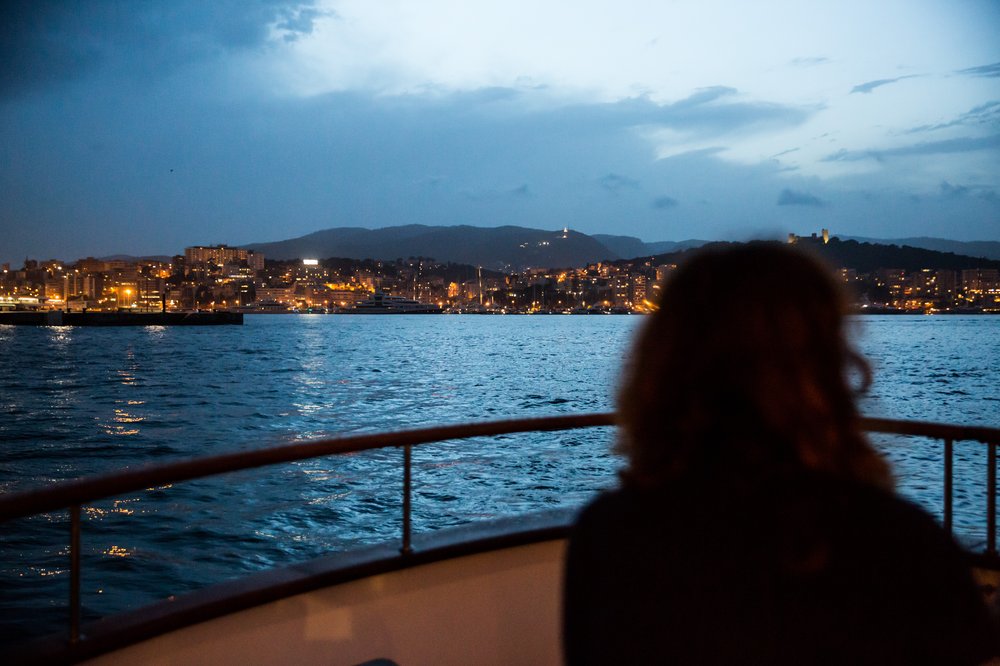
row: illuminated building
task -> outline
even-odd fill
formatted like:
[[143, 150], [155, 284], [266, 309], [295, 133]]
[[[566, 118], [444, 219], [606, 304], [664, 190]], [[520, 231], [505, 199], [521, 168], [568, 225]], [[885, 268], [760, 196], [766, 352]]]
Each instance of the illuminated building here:
[[264, 270], [264, 254], [222, 244], [217, 246], [193, 246], [185, 248], [184, 262], [189, 268], [199, 264], [210, 264], [218, 266], [235, 263], [244, 263], [255, 271]]

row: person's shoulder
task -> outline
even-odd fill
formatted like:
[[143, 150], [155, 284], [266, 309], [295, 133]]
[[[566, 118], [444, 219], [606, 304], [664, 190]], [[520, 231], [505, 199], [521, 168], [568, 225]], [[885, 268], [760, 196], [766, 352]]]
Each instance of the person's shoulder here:
[[895, 492], [868, 484], [856, 482], [842, 482], [843, 491], [841, 495], [857, 516], [877, 525], [893, 527], [893, 531], [907, 531], [916, 536], [935, 538], [946, 537], [950, 538], [935, 518], [928, 511], [911, 500]]
[[613, 489], [602, 491], [583, 507], [577, 515], [576, 522], [577, 527], [598, 526], [605, 527], [626, 524], [636, 520], [643, 519], [648, 516], [652, 504], [662, 501], [657, 497], [658, 493], [651, 493], [628, 486], [624, 486]]
[[968, 569], [968, 556], [958, 542], [929, 511], [909, 499], [889, 490], [859, 483], [847, 482], [840, 485], [838, 493], [840, 533], [850, 542], [865, 546], [868, 558], [891, 564], [901, 575], [915, 575], [922, 571], [937, 571], [936, 576], [950, 570], [955, 576], [966, 577]]
[[635, 493], [629, 489], [623, 488], [616, 488], [600, 492], [579, 511], [576, 520], [576, 524], [584, 524], [605, 519], [610, 515], [615, 514], [636, 504]]

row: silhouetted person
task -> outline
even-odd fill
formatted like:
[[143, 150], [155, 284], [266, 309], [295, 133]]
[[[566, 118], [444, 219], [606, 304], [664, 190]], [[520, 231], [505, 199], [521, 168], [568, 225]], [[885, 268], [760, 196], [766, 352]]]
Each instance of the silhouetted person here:
[[620, 448], [628, 460], [620, 489], [601, 495], [582, 512], [569, 542], [564, 596], [564, 647], [568, 663], [797, 664], [975, 664], [995, 653], [994, 626], [960, 549], [927, 513], [894, 494], [889, 468], [861, 433], [852, 384], [867, 387], [869, 366], [849, 345], [843, 332], [845, 303], [830, 271], [806, 255], [784, 245], [760, 243], [702, 252], [681, 266], [666, 284], [658, 312], [650, 316], [636, 341], [619, 396]]

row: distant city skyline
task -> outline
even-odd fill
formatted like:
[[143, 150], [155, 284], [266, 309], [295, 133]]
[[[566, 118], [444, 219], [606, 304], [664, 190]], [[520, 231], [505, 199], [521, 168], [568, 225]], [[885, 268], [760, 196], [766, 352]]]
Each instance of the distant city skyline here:
[[381, 227], [409, 224], [529, 227], [636, 236], [644, 241], [735, 240], [830, 228], [837, 234], [881, 238], [931, 236], [961, 240], [1000, 240], [1000, 9], [989, 1], [769, 2], [576, 3], [476, 2], [178, 2], [158, 4], [107, 1], [76, 4], [4, 3], [0, 18], [0, 261], [16, 264], [26, 257], [70, 260], [85, 256], [169, 254], [199, 243], [241, 245], [287, 239], [338, 226]]

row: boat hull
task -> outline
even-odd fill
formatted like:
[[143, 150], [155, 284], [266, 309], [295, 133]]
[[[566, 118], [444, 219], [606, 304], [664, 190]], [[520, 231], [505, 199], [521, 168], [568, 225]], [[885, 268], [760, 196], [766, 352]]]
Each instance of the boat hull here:
[[508, 548], [376, 575], [290, 597], [174, 631], [91, 660], [89, 664], [276, 663], [352, 665], [380, 658], [403, 664], [561, 664], [559, 635], [560, 589], [564, 540]]
[[561, 664], [560, 630], [562, 573], [567, 533], [576, 513], [572, 508], [546, 512], [415, 535], [410, 553], [400, 553], [397, 542], [346, 552], [216, 585], [131, 612], [111, 616], [82, 626], [82, 641], [69, 646], [63, 637], [49, 637], [0, 656], [1, 663], [175, 664], [180, 663], [242, 664], [248, 663], [357, 664], [376, 659], [391, 659], [401, 664]]

